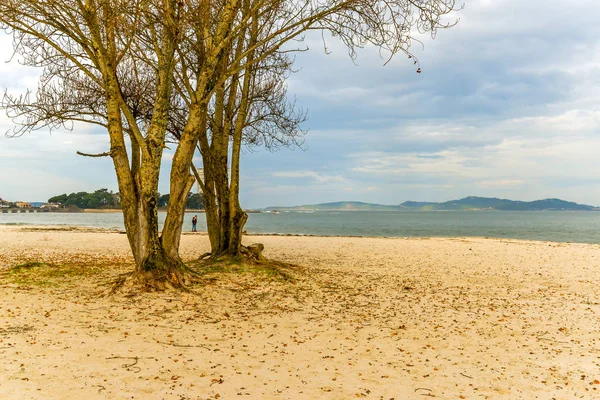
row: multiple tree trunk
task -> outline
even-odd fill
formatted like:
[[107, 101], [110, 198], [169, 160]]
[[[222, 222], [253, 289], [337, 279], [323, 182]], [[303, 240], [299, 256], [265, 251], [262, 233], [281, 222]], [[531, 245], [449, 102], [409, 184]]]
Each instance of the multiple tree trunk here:
[[[401, 52], [410, 55], [411, 27], [434, 34], [443, 24], [441, 18], [454, 10], [454, 0], [185, 0], [1, 0], [0, 5], [0, 27], [14, 37], [13, 46], [25, 64], [42, 68], [40, 84], [36, 95], [13, 96], [5, 95], [1, 105], [22, 127], [16, 134], [43, 127], [58, 127], [75, 122], [96, 124], [107, 130], [110, 138], [110, 151], [117, 177], [127, 235], [135, 261], [134, 280], [149, 288], [181, 287], [192, 274], [179, 257], [179, 246], [186, 202], [195, 179], [192, 160], [198, 147], [201, 153], [205, 179], [199, 182], [202, 189], [213, 258], [246, 256], [257, 252], [242, 247], [242, 233], [247, 217], [239, 203], [241, 149], [244, 144], [272, 146], [294, 144], [305, 116], [295, 113], [286, 96], [285, 77], [290, 73], [292, 62], [286, 55], [291, 51], [304, 49], [283, 46], [310, 30], [327, 31], [340, 38], [354, 57], [355, 49], [371, 43], [392, 55]], [[170, 176], [170, 200], [162, 233], [158, 225], [158, 184], [162, 157], [169, 135], [177, 138]]]

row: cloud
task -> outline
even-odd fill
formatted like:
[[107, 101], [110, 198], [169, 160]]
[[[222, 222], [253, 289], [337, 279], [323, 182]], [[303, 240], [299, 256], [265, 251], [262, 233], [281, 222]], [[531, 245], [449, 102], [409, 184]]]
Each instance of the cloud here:
[[[100, 188], [95, 186], [91, 186], [84, 180], [75, 179], [58, 173], [47, 172], [39, 169], [27, 170], [22, 168], [8, 167], [3, 167], [0, 176], [0, 197], [12, 201], [45, 201], [52, 196], [64, 193], [70, 193], [74, 191], [93, 191]], [[13, 193], [18, 193], [17, 197]]]
[[511, 179], [502, 179], [504, 180], [486, 181], [481, 181], [477, 182], [478, 185], [486, 187], [498, 187], [515, 186], [519, 186], [524, 184], [526, 183], [522, 180], [518, 179], [509, 180]]
[[[344, 47], [336, 38], [326, 37], [329, 54], [325, 54], [320, 35], [307, 34], [305, 43], [311, 50], [296, 56], [295, 72], [288, 81], [289, 95], [297, 97], [297, 104], [308, 110], [306, 151], [247, 152], [242, 155], [242, 204], [247, 207], [335, 201], [349, 199], [394, 204], [407, 200], [443, 201], [474, 194], [528, 200], [546, 197], [559, 197], [600, 206], [600, 182], [597, 152], [600, 147], [600, 73], [600, 1], [584, 0], [569, 3], [543, 0], [470, 0], [457, 15], [461, 20], [456, 27], [439, 31], [435, 40], [417, 35], [425, 45], [412, 47], [423, 72], [417, 75], [416, 66], [401, 53], [384, 67], [385, 59], [371, 45], [360, 51], [354, 64]], [[101, 152], [108, 150], [108, 136], [102, 130], [78, 125], [73, 132], [36, 132], [19, 139], [0, 138], [0, 168], [19, 168], [1, 182], [0, 188], [28, 201], [39, 199], [24, 196], [28, 174], [38, 183], [42, 200], [51, 189], [44, 181], [56, 180], [65, 192], [85, 186], [117, 186], [110, 159], [92, 160], [75, 156], [74, 151]], [[18, 92], [35, 87], [38, 70], [0, 62], [0, 86]], [[167, 192], [171, 153], [167, 151], [161, 172], [161, 192]], [[10, 39], [0, 36], [1, 59], [9, 60]], [[13, 122], [0, 115], [0, 130], [10, 130]]]
[[[388, 144], [388, 150], [357, 152], [349, 155], [355, 172], [400, 180], [409, 178], [452, 179], [463, 181], [473, 180], [491, 182], [487, 177], [493, 176], [495, 181], [519, 181], [524, 178], [537, 179], [542, 176], [576, 177], [595, 175], [597, 160], [595, 148], [600, 144], [600, 137], [595, 137], [595, 132], [600, 126], [599, 114], [593, 111], [570, 110], [552, 117], [538, 117], [510, 119], [479, 127], [457, 123], [454, 127], [448, 122], [439, 126], [422, 124], [407, 127], [397, 138], [390, 134], [391, 140]], [[577, 163], [572, 163], [573, 154], [578, 154]], [[423, 146], [415, 151], [417, 140]]]
[[0, 197], [11, 200], [19, 199], [27, 201], [44, 201], [53, 196], [64, 192], [93, 191], [102, 187], [117, 190], [111, 158], [89, 158], [76, 155], [77, 150], [89, 153], [100, 153], [109, 150], [108, 137], [79, 130], [75, 132], [56, 131], [52, 133], [37, 131], [15, 138], [0, 137], [0, 168], [2, 172], [0, 180]]
[[325, 175], [312, 171], [278, 171], [271, 174], [275, 177], [286, 178], [312, 178], [319, 182], [330, 182], [335, 181], [340, 182], [344, 182], [346, 179], [340, 176]]
[[375, 192], [379, 190], [381, 190], [376, 186], [370, 186], [366, 187], [360, 186], [356, 186], [352, 187], [345, 187], [344, 190], [347, 193], [358, 193]]

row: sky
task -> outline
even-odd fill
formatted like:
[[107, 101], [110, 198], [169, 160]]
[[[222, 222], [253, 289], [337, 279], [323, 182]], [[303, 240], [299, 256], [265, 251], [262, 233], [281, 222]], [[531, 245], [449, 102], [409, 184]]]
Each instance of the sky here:
[[[296, 56], [296, 72], [288, 80], [288, 92], [309, 115], [304, 127], [308, 131], [302, 148], [269, 151], [259, 148], [243, 149], [240, 200], [244, 208], [299, 205], [338, 201], [360, 201], [384, 204], [399, 204], [405, 201], [445, 201], [470, 196], [496, 197], [527, 201], [554, 197], [600, 207], [600, 23], [600, 1], [594, 0], [567, 2], [556, 0], [467, 0], [456, 27], [438, 32], [435, 40], [422, 36], [423, 47], [417, 44], [411, 49], [419, 59], [422, 73], [402, 54], [387, 64], [373, 47], [361, 50], [353, 63], [343, 45], [327, 38], [327, 54], [319, 37], [305, 39], [310, 50]], [[44, 201], [57, 194], [106, 188], [118, 191], [111, 159], [80, 157], [75, 152], [99, 153], [109, 150], [108, 135], [96, 127], [76, 124], [73, 130], [39, 130], [17, 138], [0, 137], [0, 198], [12, 201]], [[38, 71], [13, 62], [0, 63], [0, 87], [14, 93], [36, 88]], [[11, 39], [0, 35], [0, 58], [5, 62], [11, 58]], [[169, 152], [162, 165], [160, 193], [168, 193]], [[9, 133], [15, 125], [0, 110], [0, 131]]]

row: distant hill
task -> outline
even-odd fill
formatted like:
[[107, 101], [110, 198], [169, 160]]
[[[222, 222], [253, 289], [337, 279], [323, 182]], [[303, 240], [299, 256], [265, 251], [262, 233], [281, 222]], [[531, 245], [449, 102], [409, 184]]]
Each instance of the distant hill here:
[[421, 202], [411, 201], [407, 201], [403, 203], [398, 207], [407, 207], [416, 208], [429, 206], [434, 205], [439, 203], [429, 202]]
[[413, 210], [490, 210], [513, 211], [541, 211], [545, 210], [562, 211], [600, 211], [600, 208], [557, 199], [547, 199], [528, 202], [503, 199], [478, 197], [471, 196], [462, 199], [449, 201], [440, 203], [432, 203], [426, 204], [411, 202], [405, 202], [400, 205], [400, 209]]
[[370, 203], [349, 201], [343, 201], [339, 202], [323, 203], [317, 204], [286, 207], [269, 207], [265, 210], [271, 210], [275, 209], [280, 210], [298, 211], [309, 210], [346, 210], [379, 211], [399, 210], [399, 206], [374, 204]]
[[273, 209], [294, 211], [313, 210], [335, 210], [339, 211], [344, 210], [353, 211], [377, 211], [412, 210], [416, 211], [477, 210], [520, 211], [600, 211], [600, 207], [589, 206], [554, 198], [539, 200], [528, 202], [494, 198], [490, 198], [470, 196], [462, 199], [438, 203], [434, 202], [425, 202], [407, 201], [397, 206], [393, 205], [385, 205], [361, 202], [346, 201], [287, 207], [269, 207], [265, 210], [273, 210]]

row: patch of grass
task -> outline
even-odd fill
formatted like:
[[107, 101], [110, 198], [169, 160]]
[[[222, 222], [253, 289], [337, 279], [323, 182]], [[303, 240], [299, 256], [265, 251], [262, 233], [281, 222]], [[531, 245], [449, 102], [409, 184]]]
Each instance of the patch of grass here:
[[285, 270], [290, 268], [284, 264], [275, 262], [248, 263], [241, 259], [231, 259], [212, 261], [204, 261], [190, 264], [199, 275], [206, 276], [218, 274], [249, 274], [260, 275], [272, 279], [280, 279], [292, 282], [295, 280], [291, 273]]
[[280, 265], [276, 264], [260, 264], [256, 265], [249, 265], [248, 272], [253, 273], [257, 273], [265, 275], [272, 278], [278, 279], [282, 279], [286, 281], [294, 281], [294, 277]]
[[29, 261], [24, 263], [13, 266], [6, 275], [6, 279], [10, 282], [21, 285], [36, 286], [57, 286], [71, 280], [76, 277], [89, 276], [96, 274], [99, 270], [98, 268], [68, 263], [59, 265], [35, 261]]
[[19, 272], [19, 271], [48, 266], [48, 264], [41, 262], [31, 261], [29, 261], [24, 263], [13, 266], [11, 269], [14, 272]]

